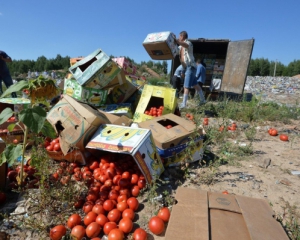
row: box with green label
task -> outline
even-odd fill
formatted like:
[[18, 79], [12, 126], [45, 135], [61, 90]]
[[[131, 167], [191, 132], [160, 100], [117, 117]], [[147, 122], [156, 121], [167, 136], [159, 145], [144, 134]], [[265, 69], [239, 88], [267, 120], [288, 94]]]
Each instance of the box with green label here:
[[109, 90], [105, 90], [90, 88], [82, 86], [74, 79], [65, 79], [64, 82], [64, 94], [66, 94], [76, 99], [94, 106], [97, 107], [101, 106], [101, 105], [106, 103], [107, 95]]

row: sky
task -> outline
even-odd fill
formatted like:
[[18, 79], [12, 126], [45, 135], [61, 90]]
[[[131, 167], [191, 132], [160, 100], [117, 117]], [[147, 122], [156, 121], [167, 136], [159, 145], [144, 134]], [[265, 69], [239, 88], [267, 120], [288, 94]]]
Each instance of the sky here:
[[[49, 59], [54, 58], [59, 54], [63, 57], [67, 56], [71, 57], [86, 56], [100, 47], [107, 55], [120, 56], [127, 56], [137, 62], [152, 60], [144, 48], [142, 44], [148, 33], [171, 31], [177, 36], [184, 30], [188, 32], [190, 38], [229, 39], [233, 41], [255, 38], [252, 59], [265, 58], [271, 61], [277, 61], [286, 65], [295, 60], [300, 60], [300, 32], [299, 27], [300, 19], [299, 8], [300, 4], [299, 0], [274, 1], [258, 0], [216, 0], [212, 1], [190, 0], [181, 1], [159, 0], [146, 1], [142, 0], [116, 0], [112, 1], [94, 0], [43, 0], [0, 0], [0, 50], [5, 51], [13, 60], [37, 60], [41, 55]], [[170, 61], [167, 62], [170, 68]]]

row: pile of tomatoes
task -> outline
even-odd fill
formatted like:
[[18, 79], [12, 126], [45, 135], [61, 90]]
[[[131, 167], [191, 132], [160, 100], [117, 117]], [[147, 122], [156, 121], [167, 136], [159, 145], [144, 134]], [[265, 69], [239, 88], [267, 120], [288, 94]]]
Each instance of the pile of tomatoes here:
[[161, 116], [164, 109], [164, 106], [159, 106], [161, 107], [152, 107], [149, 109], [148, 109], [143, 113], [150, 116], [157, 117]]
[[[270, 136], [276, 136], [278, 135], [278, 131], [274, 128], [270, 128], [268, 131], [268, 132]], [[280, 134], [279, 137], [280, 140], [283, 141], [287, 141], [289, 140], [288, 135], [284, 134]]]
[[[38, 188], [38, 183], [39, 181], [37, 177], [35, 176], [36, 170], [33, 166], [30, 166], [30, 161], [25, 165], [23, 167], [23, 172], [25, 178], [23, 183], [21, 185], [27, 188]], [[16, 189], [18, 188], [18, 184], [17, 179], [18, 175], [20, 178], [21, 167], [21, 163], [14, 168], [8, 168], [7, 176], [8, 184], [8, 188], [9, 190]]]
[[44, 142], [44, 147], [45, 147], [47, 151], [61, 151], [60, 142], [59, 143], [59, 138], [56, 138], [52, 140], [50, 138], [46, 138], [46, 140]]
[[[98, 159], [90, 159], [86, 166], [80, 167], [75, 163], [61, 162], [59, 167], [56, 172], [52, 174], [51, 181], [59, 181], [63, 186], [70, 181], [84, 181], [88, 187], [88, 191], [84, 198], [77, 199], [73, 207], [78, 209], [82, 208], [85, 215], [82, 219], [77, 213], [70, 216], [66, 225], [59, 225], [51, 229], [50, 234], [50, 239], [61, 239], [68, 229], [71, 231], [71, 236], [77, 239], [82, 239], [86, 236], [95, 240], [101, 234], [106, 234], [109, 240], [124, 239], [124, 236], [132, 232], [135, 213], [139, 207], [139, 202], [137, 198], [141, 189], [146, 188], [146, 181], [138, 166], [131, 155], [123, 154], [107, 153]], [[138, 236], [133, 239], [147, 239], [147, 233], [142, 229], [138, 229], [132, 234]]]
[[235, 131], [237, 127], [236, 123], [234, 121], [231, 125], [227, 126], [227, 130]]

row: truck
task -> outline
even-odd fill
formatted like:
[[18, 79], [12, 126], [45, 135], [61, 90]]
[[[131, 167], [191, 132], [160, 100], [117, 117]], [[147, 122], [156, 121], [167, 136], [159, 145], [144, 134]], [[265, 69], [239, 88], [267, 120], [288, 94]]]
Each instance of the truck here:
[[[245, 84], [246, 83], [247, 73], [252, 53], [255, 40], [253, 38], [248, 40], [234, 41], [227, 39], [213, 39], [199, 38], [197, 39], [188, 39], [193, 45], [193, 51], [195, 60], [202, 59], [206, 65], [206, 81], [202, 88], [207, 95], [210, 94], [212, 99], [224, 94], [230, 96], [243, 96]], [[178, 55], [172, 60], [171, 67], [171, 73], [170, 78], [172, 78], [177, 67], [181, 64]], [[213, 89], [213, 84], [219, 81], [221, 86], [218, 90]]]

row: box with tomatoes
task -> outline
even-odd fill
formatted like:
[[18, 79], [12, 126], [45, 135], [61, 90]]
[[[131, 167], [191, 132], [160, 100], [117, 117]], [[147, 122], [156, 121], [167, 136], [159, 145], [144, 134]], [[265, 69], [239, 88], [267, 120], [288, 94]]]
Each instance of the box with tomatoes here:
[[158, 153], [150, 130], [149, 129], [135, 128], [126, 127], [109, 124], [102, 124], [97, 130], [91, 139], [86, 146], [93, 154], [97, 154], [97, 151], [104, 152], [102, 151], [124, 154], [128, 154], [132, 156], [143, 174], [147, 182], [149, 183], [155, 178], [159, 177], [164, 170], [164, 166]]
[[[146, 121], [139, 123], [139, 127], [151, 130], [155, 143], [158, 152], [165, 166], [174, 166], [179, 164], [184, 161], [192, 162], [202, 159], [203, 149], [203, 141], [205, 132], [202, 127], [198, 127], [191, 121], [178, 116], [173, 114], [167, 114], [162, 116]], [[192, 142], [194, 144], [189, 144]], [[190, 151], [185, 151], [188, 149]]]
[[177, 105], [176, 90], [171, 88], [157, 86], [145, 85], [139, 102], [133, 117], [133, 121], [138, 123], [141, 122], [152, 119], [156, 117], [170, 113], [174, 113]]
[[59, 137], [60, 145], [62, 151], [65, 156], [70, 150], [76, 148], [84, 152], [85, 146], [100, 125], [106, 123], [110, 123], [117, 120], [120, 117], [100, 111], [86, 103], [80, 102], [71, 97], [67, 95], [63, 95], [62, 99], [54, 106], [52, 108], [47, 115], [47, 119], [56, 131]]

